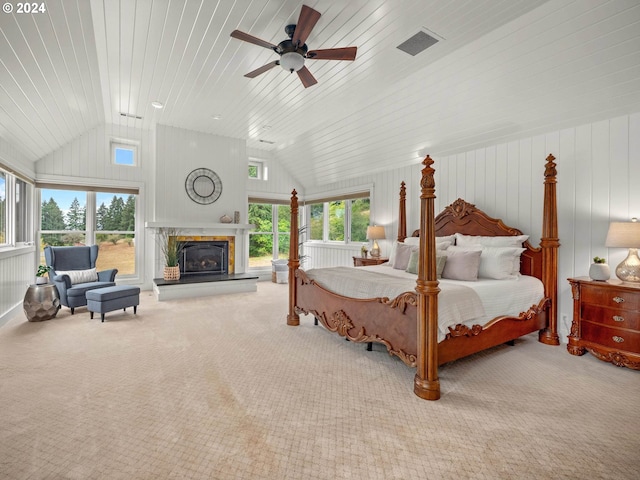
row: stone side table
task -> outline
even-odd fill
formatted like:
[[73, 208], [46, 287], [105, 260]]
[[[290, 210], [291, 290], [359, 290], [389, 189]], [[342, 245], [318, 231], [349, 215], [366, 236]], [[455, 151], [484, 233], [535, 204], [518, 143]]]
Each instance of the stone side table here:
[[29, 322], [34, 322], [52, 319], [56, 316], [61, 307], [60, 303], [58, 290], [54, 284], [50, 283], [46, 284], [30, 284], [24, 298], [23, 305], [24, 312]]

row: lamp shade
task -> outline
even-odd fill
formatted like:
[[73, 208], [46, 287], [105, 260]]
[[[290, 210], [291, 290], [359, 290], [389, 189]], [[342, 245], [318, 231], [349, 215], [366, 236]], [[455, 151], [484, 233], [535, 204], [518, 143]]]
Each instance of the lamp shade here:
[[385, 239], [385, 232], [384, 227], [380, 226], [368, 226], [367, 228], [366, 237], [370, 240]]
[[610, 223], [608, 232], [605, 243], [605, 247], [637, 248], [640, 248], [640, 222], [614, 222]]
[[283, 69], [291, 72], [295, 71], [299, 71], [304, 65], [304, 57], [298, 53], [294, 52], [289, 52], [281, 55], [280, 60], [280, 64]]

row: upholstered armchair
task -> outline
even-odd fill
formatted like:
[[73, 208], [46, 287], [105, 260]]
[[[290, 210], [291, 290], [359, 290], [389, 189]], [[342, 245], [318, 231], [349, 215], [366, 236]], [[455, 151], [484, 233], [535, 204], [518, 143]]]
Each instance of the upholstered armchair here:
[[96, 272], [96, 260], [98, 256], [98, 245], [91, 246], [77, 246], [55, 247], [48, 246], [44, 248], [45, 260], [47, 265], [52, 267], [53, 271], [50, 275], [58, 290], [61, 304], [70, 308], [72, 315], [76, 307], [87, 305], [86, 291], [99, 288], [114, 286], [117, 269], [112, 269]]

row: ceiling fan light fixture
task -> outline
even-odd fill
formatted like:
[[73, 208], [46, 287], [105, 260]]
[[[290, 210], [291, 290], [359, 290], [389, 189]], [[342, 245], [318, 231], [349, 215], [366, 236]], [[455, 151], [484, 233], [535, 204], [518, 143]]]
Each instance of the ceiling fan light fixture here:
[[304, 65], [304, 57], [298, 53], [294, 52], [288, 52], [281, 55], [280, 60], [280, 65], [283, 69], [292, 73], [295, 71], [299, 71]]

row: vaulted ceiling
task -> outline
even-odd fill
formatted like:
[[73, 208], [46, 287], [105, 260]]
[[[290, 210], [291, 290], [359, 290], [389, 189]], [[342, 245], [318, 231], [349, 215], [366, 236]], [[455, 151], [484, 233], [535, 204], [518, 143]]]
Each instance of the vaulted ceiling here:
[[[108, 123], [127, 128], [152, 129], [156, 123], [247, 140], [247, 146], [266, 151], [306, 187], [419, 162], [419, 152], [435, 155], [469, 150], [480, 146], [640, 110], [640, 3], [636, 0], [202, 0], [46, 0], [44, 13], [0, 13], [0, 138], [20, 148], [34, 162], [98, 124]], [[323, 14], [306, 41], [310, 50], [358, 46], [356, 61], [306, 60], [306, 65], [319, 83], [305, 89], [296, 75], [276, 67], [251, 80], [243, 75], [279, 58], [274, 51], [229, 37], [234, 28], [276, 45], [287, 37], [283, 27], [296, 22], [303, 3]], [[422, 30], [441, 41], [413, 57], [395, 47]], [[161, 101], [165, 107], [156, 111], [150, 102]]]

